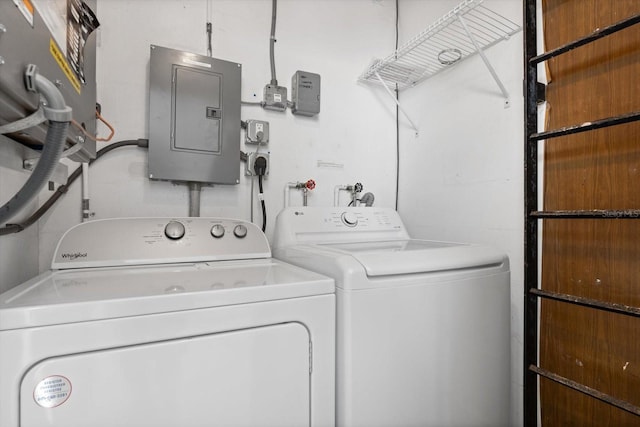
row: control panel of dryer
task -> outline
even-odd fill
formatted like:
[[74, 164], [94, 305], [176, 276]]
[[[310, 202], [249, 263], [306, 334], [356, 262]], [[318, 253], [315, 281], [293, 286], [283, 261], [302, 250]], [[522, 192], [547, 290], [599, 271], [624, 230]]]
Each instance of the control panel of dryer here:
[[395, 210], [387, 208], [355, 207], [291, 207], [283, 210], [276, 219], [276, 230], [273, 247], [278, 247], [295, 244], [302, 244], [306, 242], [320, 243], [324, 242], [331, 243], [377, 240], [404, 240], [410, 238], [399, 215]]
[[270, 247], [264, 233], [254, 224], [241, 220], [217, 218], [188, 217], [190, 218], [121, 218], [100, 220], [82, 223], [72, 228], [64, 234], [55, 251], [52, 268], [59, 269], [130, 265], [162, 264], [178, 262], [192, 262], [265, 258], [271, 257]]

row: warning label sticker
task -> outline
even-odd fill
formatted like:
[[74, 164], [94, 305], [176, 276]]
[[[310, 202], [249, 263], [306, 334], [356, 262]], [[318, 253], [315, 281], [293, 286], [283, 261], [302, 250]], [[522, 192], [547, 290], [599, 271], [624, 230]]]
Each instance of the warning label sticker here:
[[70, 381], [66, 377], [56, 375], [47, 377], [40, 381], [36, 386], [33, 393], [34, 401], [40, 406], [46, 408], [52, 408], [62, 405], [70, 396], [72, 388]]
[[79, 81], [74, 72], [69, 65], [64, 56], [53, 39], [50, 39], [50, 52], [78, 94], [82, 93], [81, 92], [81, 86]]

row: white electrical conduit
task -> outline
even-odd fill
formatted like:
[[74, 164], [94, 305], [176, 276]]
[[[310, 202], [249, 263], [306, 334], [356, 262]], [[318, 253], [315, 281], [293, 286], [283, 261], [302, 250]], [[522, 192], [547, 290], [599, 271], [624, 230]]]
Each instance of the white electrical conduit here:
[[8, 221], [33, 200], [52, 174], [61, 156], [65, 143], [68, 126], [72, 119], [72, 109], [66, 105], [63, 95], [53, 83], [39, 74], [35, 65], [29, 64], [25, 74], [25, 80], [28, 91], [40, 93], [47, 103], [43, 108], [46, 117], [50, 122], [40, 158], [35, 168], [21, 189], [8, 201], [0, 209], [0, 224], [4, 224]]
[[90, 204], [89, 181], [89, 162], [81, 163], [82, 171], [82, 223], [88, 220], [90, 216]]

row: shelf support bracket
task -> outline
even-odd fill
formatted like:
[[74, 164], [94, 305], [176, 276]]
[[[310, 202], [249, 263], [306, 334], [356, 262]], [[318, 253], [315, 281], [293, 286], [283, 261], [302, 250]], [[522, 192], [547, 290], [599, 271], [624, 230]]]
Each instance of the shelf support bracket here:
[[400, 104], [400, 103], [396, 97], [393, 93], [388, 87], [377, 71], [374, 71], [375, 75], [390, 96], [394, 101], [398, 107], [410, 124], [415, 133], [415, 136], [418, 136], [418, 130], [417, 128], [409, 116], [404, 110]]
[[477, 52], [480, 56], [497, 84], [505, 99], [504, 104], [504, 108], [510, 108], [510, 97], [508, 92], [503, 84], [483, 51], [473, 36], [468, 27], [465, 21], [460, 14], [456, 14], [456, 15], [467, 35], [473, 44]]

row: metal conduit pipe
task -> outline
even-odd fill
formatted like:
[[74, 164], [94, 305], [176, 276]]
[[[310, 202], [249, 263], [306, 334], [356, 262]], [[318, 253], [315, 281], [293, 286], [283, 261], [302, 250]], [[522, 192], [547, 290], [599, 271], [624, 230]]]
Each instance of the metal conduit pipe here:
[[201, 182], [188, 182], [189, 190], [189, 217], [199, 217], [200, 215], [201, 188]]
[[72, 117], [72, 110], [66, 105], [63, 95], [53, 83], [38, 73], [35, 65], [31, 64], [27, 67], [25, 75], [26, 86], [29, 91], [41, 93], [46, 102], [44, 108], [45, 116], [49, 121], [49, 125], [41, 155], [36, 167], [23, 186], [15, 195], [0, 208], [0, 224], [6, 223], [36, 197], [43, 186], [49, 179], [60, 159], [65, 143], [68, 127]]

